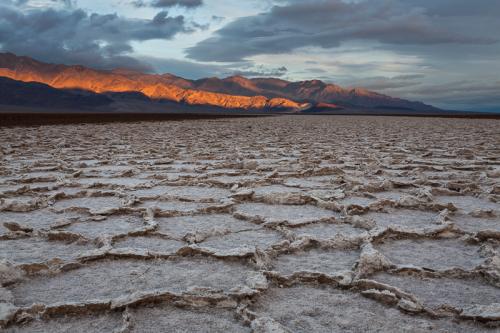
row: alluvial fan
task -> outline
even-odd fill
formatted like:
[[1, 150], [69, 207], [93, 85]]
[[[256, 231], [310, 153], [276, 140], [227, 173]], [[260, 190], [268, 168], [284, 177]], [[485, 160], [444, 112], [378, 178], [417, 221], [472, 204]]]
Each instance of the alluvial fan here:
[[500, 122], [495, 120], [361, 117], [285, 116], [261, 118], [48, 126], [0, 129], [0, 327], [8, 332], [336, 332], [491, 332], [500, 330]]

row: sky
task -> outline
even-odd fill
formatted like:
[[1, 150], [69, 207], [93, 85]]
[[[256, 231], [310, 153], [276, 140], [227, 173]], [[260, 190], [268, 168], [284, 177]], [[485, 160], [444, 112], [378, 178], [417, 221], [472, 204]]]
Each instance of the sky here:
[[30, 57], [46, 62], [83, 65], [101, 69], [126, 68], [154, 73], [170, 73], [192, 79], [217, 76], [277, 77], [292, 81], [318, 79], [348, 87], [362, 87], [395, 97], [421, 101], [446, 109], [481, 111], [500, 111], [500, 1], [492, 0], [194, 0], [0, 0], [0, 50]]

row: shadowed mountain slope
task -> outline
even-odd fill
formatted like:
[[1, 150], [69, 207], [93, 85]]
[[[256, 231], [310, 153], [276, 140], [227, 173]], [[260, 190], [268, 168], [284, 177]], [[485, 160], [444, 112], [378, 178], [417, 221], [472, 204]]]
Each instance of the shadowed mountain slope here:
[[5, 105], [11, 105], [33, 107], [71, 108], [90, 108], [108, 105], [113, 101], [106, 96], [88, 92], [67, 91], [53, 88], [45, 84], [34, 82], [25, 82], [17, 81], [4, 77], [0, 77], [0, 104]]

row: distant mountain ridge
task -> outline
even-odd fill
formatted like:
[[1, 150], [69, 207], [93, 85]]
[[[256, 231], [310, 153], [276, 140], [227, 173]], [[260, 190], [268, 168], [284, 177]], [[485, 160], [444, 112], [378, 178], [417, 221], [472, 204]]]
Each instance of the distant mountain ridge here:
[[413, 102], [387, 96], [359, 88], [347, 89], [317, 80], [293, 82], [272, 78], [258, 78], [250, 79], [240, 76], [234, 76], [222, 79], [216, 78], [209, 78], [197, 80], [189, 80], [170, 74], [147, 74], [129, 70], [119, 69], [110, 71], [96, 70], [82, 66], [71, 66], [43, 63], [28, 57], [22, 57], [9, 53], [0, 53], [0, 75], [18, 81], [42, 83], [57, 89], [77, 89], [105, 95], [113, 99], [113, 93], [122, 93], [122, 97], [130, 93], [138, 93], [153, 101], [166, 101], [185, 105], [200, 106], [206, 105], [224, 109], [236, 109], [266, 111], [278, 110], [282, 111], [329, 110], [355, 107], [370, 108], [397, 108], [424, 111], [434, 111], [438, 109], [420, 102]]
[[319, 80], [314, 80], [294, 82], [273, 78], [259, 78], [249, 79], [239, 76], [234, 76], [223, 79], [213, 78], [193, 81], [193, 88], [215, 92], [234, 93], [245, 95], [260, 94], [269, 98], [278, 97], [289, 98], [301, 102], [309, 102], [315, 104], [330, 104], [339, 107], [353, 107], [376, 108], [386, 107], [391, 108], [411, 109], [421, 111], [434, 111], [439, 110], [432, 106], [419, 102], [408, 101], [403, 99], [395, 98], [360, 88], [347, 89], [334, 84], [328, 84]]

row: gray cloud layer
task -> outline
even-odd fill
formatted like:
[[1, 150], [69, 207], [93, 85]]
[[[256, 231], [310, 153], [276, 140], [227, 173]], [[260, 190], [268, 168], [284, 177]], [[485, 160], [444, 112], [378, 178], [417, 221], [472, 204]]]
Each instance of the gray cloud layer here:
[[155, 39], [169, 39], [178, 33], [190, 31], [183, 16], [170, 17], [164, 10], [151, 19], [132, 19], [121, 17], [115, 14], [108, 15], [90, 14], [80, 9], [57, 10], [51, 9], [45, 9], [21, 10], [14, 6], [0, 6], [0, 43], [1, 49], [51, 62], [71, 64], [80, 64], [99, 68], [122, 67], [144, 70], [152, 70], [149, 66], [129, 56], [132, 51], [131, 42]]
[[484, 28], [480, 31], [468, 22], [463, 21], [464, 17], [483, 15], [483, 10], [468, 10], [484, 5], [487, 11], [500, 10], [500, 3], [496, 1], [484, 0], [471, 1], [467, 0], [419, 1], [374, 0], [348, 3], [341, 0], [319, 0], [307, 1], [289, 0], [284, 5], [272, 7], [269, 12], [238, 19], [216, 32], [215, 36], [205, 40], [186, 51], [189, 58], [202, 61], [239, 61], [254, 55], [287, 53], [297, 48], [311, 46], [327, 48], [337, 47], [343, 42], [354, 40], [366, 40], [391, 45], [483, 44], [497, 43], [498, 39], [495, 33]]
[[163, 8], [167, 8], [176, 6], [180, 7], [193, 8], [201, 6], [203, 4], [203, 0], [153, 0], [147, 1], [141, 0], [137, 0], [132, 2], [133, 5], [137, 7], [146, 7]]

